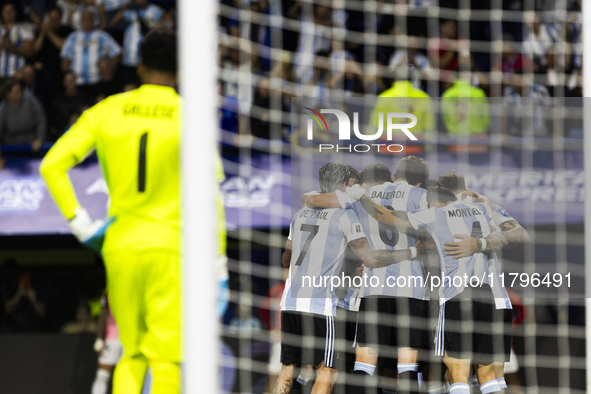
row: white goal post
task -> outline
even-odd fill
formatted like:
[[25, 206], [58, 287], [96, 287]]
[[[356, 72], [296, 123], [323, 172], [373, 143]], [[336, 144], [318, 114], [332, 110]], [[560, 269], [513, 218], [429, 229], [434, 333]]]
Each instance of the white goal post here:
[[[591, 133], [591, 101], [589, 101], [591, 96], [591, 61], [586, 58], [583, 62], [583, 82], [584, 112], [583, 116], [584, 136], [584, 149], [585, 161], [584, 165], [585, 177], [585, 232], [584, 236], [585, 242], [585, 256], [586, 300], [585, 304], [586, 328], [586, 382], [587, 392], [591, 392], [591, 366], [589, 360], [591, 353], [591, 249], [591, 232], [588, 227], [591, 222]], [[589, 47], [591, 43], [591, 9], [588, 2], [583, 2], [582, 6], [583, 22], [583, 48]]]
[[214, 168], [218, 128], [216, 120], [216, 54], [217, 36], [216, 23], [217, 2], [213, 0], [179, 0], [179, 20], [180, 92], [184, 102], [182, 133], [182, 197], [183, 250], [181, 276], [183, 287], [182, 296], [183, 348], [182, 385], [184, 393], [214, 393], [218, 391], [219, 319], [216, 312], [217, 300], [217, 281], [214, 268], [216, 245], [215, 173]]

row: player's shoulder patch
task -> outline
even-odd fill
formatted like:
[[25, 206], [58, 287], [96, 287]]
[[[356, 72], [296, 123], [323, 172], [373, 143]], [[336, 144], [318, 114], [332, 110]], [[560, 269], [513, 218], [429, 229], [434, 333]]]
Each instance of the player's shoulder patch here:
[[502, 207], [498, 205], [494, 204], [493, 205], [494, 211], [503, 216], [507, 218], [512, 218], [512, 216]]

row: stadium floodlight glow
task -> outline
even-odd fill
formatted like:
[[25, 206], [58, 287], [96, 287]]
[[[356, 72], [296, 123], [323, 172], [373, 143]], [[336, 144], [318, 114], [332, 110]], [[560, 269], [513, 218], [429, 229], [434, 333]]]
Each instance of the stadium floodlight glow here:
[[[216, 132], [218, 128], [216, 121], [216, 92], [215, 88], [216, 74], [216, 1], [179, 0], [180, 30], [180, 93], [184, 99], [182, 133], [182, 160], [181, 164], [183, 195], [182, 215], [183, 231], [182, 281], [183, 285], [182, 311], [183, 331], [183, 373], [182, 392], [187, 393], [213, 393], [218, 391], [218, 319], [216, 311], [217, 283], [214, 267], [217, 240], [215, 236], [215, 177]], [[196, 170], [200, 174], [196, 182]]]

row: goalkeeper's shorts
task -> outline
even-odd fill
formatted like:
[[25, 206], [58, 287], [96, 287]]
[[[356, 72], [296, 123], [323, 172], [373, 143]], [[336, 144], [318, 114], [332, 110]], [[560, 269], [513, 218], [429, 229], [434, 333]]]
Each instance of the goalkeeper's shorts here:
[[148, 250], [146, 251], [112, 252], [104, 255], [107, 277], [107, 286], [111, 310], [120, 330], [120, 339], [124, 347], [124, 358], [142, 355], [149, 359], [157, 359], [180, 363], [180, 287], [179, 254], [172, 251]]

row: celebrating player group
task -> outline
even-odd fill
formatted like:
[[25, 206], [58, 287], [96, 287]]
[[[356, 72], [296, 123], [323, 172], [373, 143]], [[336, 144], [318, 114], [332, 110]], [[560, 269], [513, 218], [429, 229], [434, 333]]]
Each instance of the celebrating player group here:
[[[415, 156], [407, 156], [398, 162], [394, 175], [386, 165], [376, 164], [366, 166], [360, 174], [353, 166], [330, 161], [321, 167], [318, 174], [320, 192], [311, 192], [302, 196], [303, 207], [294, 215], [281, 263], [290, 269], [281, 303], [281, 371], [273, 389], [275, 394], [296, 391], [296, 386], [312, 385], [312, 393], [343, 392], [349, 394], [388, 392], [409, 393], [439, 393], [468, 394], [476, 381], [482, 394], [508, 392], [504, 377], [504, 363], [510, 360], [512, 308], [506, 289], [496, 278], [502, 274], [498, 251], [528, 241], [526, 230], [501, 207], [492, 203], [487, 197], [466, 189], [463, 176], [454, 170], [442, 175], [436, 180], [431, 179], [428, 162]], [[438, 276], [438, 287], [426, 284], [429, 276]], [[334, 286], [333, 277], [350, 280], [338, 280], [339, 287]], [[344, 378], [337, 380], [338, 371], [345, 372]]]

